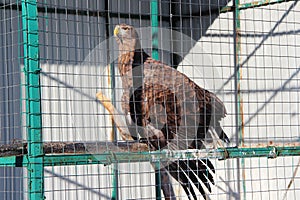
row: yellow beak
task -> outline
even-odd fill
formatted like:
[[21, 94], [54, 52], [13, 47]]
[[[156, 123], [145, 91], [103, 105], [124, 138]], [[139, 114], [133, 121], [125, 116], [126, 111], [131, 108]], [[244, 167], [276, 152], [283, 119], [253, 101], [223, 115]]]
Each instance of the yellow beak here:
[[118, 36], [120, 29], [119, 25], [117, 25], [114, 30], [114, 36]]

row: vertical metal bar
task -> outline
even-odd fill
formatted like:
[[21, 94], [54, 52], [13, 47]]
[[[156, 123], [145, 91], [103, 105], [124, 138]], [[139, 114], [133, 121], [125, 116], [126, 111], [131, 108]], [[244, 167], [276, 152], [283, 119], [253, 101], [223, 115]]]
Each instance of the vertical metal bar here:
[[151, 18], [152, 36], [152, 57], [155, 59], [159, 59], [158, 46], [158, 24], [159, 26], [158, 19], [158, 0], [151, 0]]
[[37, 4], [36, 0], [22, 0], [22, 18], [23, 24], [24, 46], [24, 63], [26, 95], [26, 116], [27, 124], [26, 122], [28, 146], [28, 184], [29, 200], [39, 200], [44, 199], [44, 183], [43, 156], [42, 133], [41, 135], [42, 127], [41, 111], [40, 82], [39, 53], [38, 40], [38, 21]]
[[160, 163], [159, 161], [154, 163], [155, 169], [155, 188], [156, 196], [156, 200], [160, 200], [162, 199], [161, 188], [161, 172], [160, 167], [161, 169]]
[[[113, 166], [112, 173], [112, 189], [111, 200], [115, 200], [119, 199], [119, 195], [118, 188], [119, 181], [118, 177], [119, 173], [118, 167], [118, 163], [116, 163], [111, 166]], [[114, 63], [110, 63], [109, 66], [108, 71], [108, 75], [109, 79], [108, 80], [108, 84], [110, 85], [111, 91], [111, 101], [114, 106], [115, 102], [115, 98], [116, 100], [115, 93], [115, 68]], [[104, 8], [105, 6], [105, 12], [107, 12], [107, 14], [105, 18], [106, 26], [106, 38], [110, 38], [113, 28], [111, 28], [110, 18], [110, 14], [109, 9], [110, 5], [109, 4], [110, 2], [111, 1], [107, 0], [103, 3], [105, 3]], [[117, 133], [115, 125], [112, 117], [111, 116], [112, 131], [110, 137], [111, 141], [117, 141]], [[108, 49], [107, 58], [108, 62], [110, 60], [111, 54], [109, 43], [107, 43], [107, 49]]]
[[[119, 167], [118, 169], [119, 164], [117, 163], [115, 163], [111, 166], [113, 166], [112, 174], [113, 178], [112, 183], [113, 187], [112, 194], [112, 200], [117, 200], [119, 196], [118, 188], [119, 182], [119, 177], [118, 179], [119, 171]], [[115, 82], [115, 71], [114, 64], [112, 63], [108, 66], [110, 66], [109, 73], [109, 78], [110, 76], [109, 82], [111, 90], [111, 100], [114, 106], [115, 104]], [[112, 141], [117, 141], [117, 130], [113, 120], [113, 118], [111, 118], [112, 122], [112, 128], [111, 137]], [[108, 30], [110, 30], [109, 28]]]
[[[157, 60], [159, 59], [158, 46], [158, 4], [158, 0], [151, 0], [151, 20], [152, 38], [152, 57]], [[162, 198], [161, 189], [161, 181], [160, 164], [161, 163], [157, 162], [154, 164], [155, 168], [155, 181], [156, 195], [156, 199], [159, 200]]]
[[[118, 190], [119, 180], [118, 176], [119, 174], [119, 167], [118, 169], [119, 164], [117, 163], [115, 163], [111, 166], [113, 166], [112, 173], [113, 178], [112, 183], [113, 187], [112, 194], [112, 200], [117, 200], [119, 196]], [[114, 65], [112, 62], [109, 66], [109, 82], [111, 90], [111, 101], [114, 106], [115, 104], [115, 72]], [[111, 136], [112, 141], [117, 141], [117, 130], [113, 120], [113, 118], [111, 118], [112, 129]], [[110, 30], [109, 28], [108, 30]]]
[[[237, 146], [243, 146], [244, 144], [244, 129], [243, 106], [243, 101], [241, 91], [242, 70], [241, 61], [241, 45], [240, 12], [240, 0], [236, 0], [233, 2], [234, 12], [234, 18], [233, 16], [234, 22], [234, 52], [235, 60], [234, 58], [235, 72], [235, 94], [235, 100], [236, 122], [236, 140]], [[242, 159], [237, 159], [237, 165], [238, 169], [237, 173], [238, 181], [238, 193], [241, 194], [240, 181], [241, 176], [242, 180], [243, 198], [246, 199], [246, 193], [245, 170], [245, 162], [244, 158], [240, 158]], [[242, 169], [242, 173], [241, 175], [240, 169]]]

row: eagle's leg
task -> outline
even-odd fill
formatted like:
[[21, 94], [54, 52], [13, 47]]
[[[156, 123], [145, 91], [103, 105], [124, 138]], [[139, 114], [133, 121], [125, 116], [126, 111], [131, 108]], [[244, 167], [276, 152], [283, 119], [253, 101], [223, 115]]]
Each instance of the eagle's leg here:
[[156, 173], [160, 173], [161, 181], [161, 188], [163, 192], [164, 196], [166, 200], [176, 200], [176, 196], [174, 192], [172, 184], [168, 173], [166, 169], [164, 168], [163, 168], [156, 170], [155, 174]]
[[161, 130], [157, 129], [150, 123], [147, 126], [147, 134], [148, 142], [152, 145], [158, 150], [163, 148], [167, 146], [167, 139], [164, 134]]

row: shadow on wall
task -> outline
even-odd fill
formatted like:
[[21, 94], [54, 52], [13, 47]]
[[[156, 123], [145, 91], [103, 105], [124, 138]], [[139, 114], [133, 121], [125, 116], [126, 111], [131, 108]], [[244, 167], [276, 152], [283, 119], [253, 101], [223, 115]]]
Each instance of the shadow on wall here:
[[[181, 41], [180, 38], [173, 38], [174, 44], [173, 43], [174, 52], [178, 51], [183, 52], [184, 56], [189, 53], [190, 50], [195, 44], [191, 42], [197, 41], [203, 36], [204, 36], [207, 30], [219, 15], [222, 8], [228, 4], [228, 0], [212, 0], [214, 1], [200, 0], [202, 1], [196, 0], [185, 1], [177, 0], [171, 0], [171, 11], [172, 15], [171, 20], [171, 25], [172, 29], [180, 32], [192, 38], [194, 40], [192, 41]], [[183, 58], [173, 54], [172, 57], [172, 65], [177, 66], [181, 62]]]

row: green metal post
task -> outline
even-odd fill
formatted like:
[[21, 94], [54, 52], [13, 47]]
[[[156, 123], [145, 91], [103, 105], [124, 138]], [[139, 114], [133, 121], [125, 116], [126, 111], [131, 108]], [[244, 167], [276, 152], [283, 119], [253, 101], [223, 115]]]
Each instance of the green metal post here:
[[[159, 59], [158, 46], [158, 1], [156, 0], [152, 0], [151, 3], [151, 19], [152, 37], [152, 57], [157, 60]], [[159, 161], [154, 164], [155, 168], [155, 180], [156, 194], [156, 198], [157, 200], [161, 199], [161, 180], [160, 165]]]
[[[118, 185], [119, 185], [119, 163], [115, 163], [111, 166], [113, 167], [112, 172], [112, 187], [111, 200], [115, 200], [119, 199]], [[116, 79], [115, 72], [115, 67], [114, 63], [110, 63], [109, 68], [109, 77], [108, 84], [110, 84], [111, 92], [111, 101], [114, 106], [116, 101], [115, 87], [115, 77]], [[105, 15], [106, 27], [106, 37], [109, 38], [111, 37], [111, 33], [113, 33], [113, 27], [112, 26], [110, 13], [108, 12], [106, 16]], [[117, 128], [112, 118], [111, 117], [112, 130], [111, 134], [111, 138], [110, 138], [112, 142], [117, 142], [118, 140]], [[107, 0], [105, 2], [105, 10], [108, 11], [110, 6], [110, 2], [111, 1]], [[110, 60], [111, 56], [113, 57], [113, 52], [109, 51], [107, 55], [107, 60]], [[107, 49], [110, 49], [110, 45], [111, 44], [107, 43]]]
[[24, 68], [26, 80], [26, 116], [27, 124], [26, 122], [28, 146], [28, 167], [27, 165], [28, 173], [28, 191], [30, 200], [39, 200], [44, 199], [44, 174], [42, 134], [41, 133], [42, 128], [41, 109], [40, 77], [39, 58], [38, 35], [38, 21], [37, 4], [36, 0], [22, 0], [22, 17], [23, 25], [24, 47]]
[[[111, 200], [117, 200], [119, 196], [118, 192], [119, 178], [118, 179], [119, 173], [119, 164], [117, 163], [115, 163], [111, 166], [113, 166], [112, 173], [112, 178], [113, 176], [112, 183], [113, 186], [112, 191], [112, 195]], [[112, 89], [111, 92], [111, 100], [114, 105], [115, 105], [115, 71], [114, 64], [110, 64], [110, 84]], [[112, 121], [112, 127], [113, 125], [112, 132], [112, 141], [116, 142], [118, 141], [117, 136], [117, 130], [113, 120]]]
[[[113, 188], [112, 191], [112, 195], [111, 200], [117, 200], [119, 196], [118, 190], [119, 180], [118, 175], [119, 177], [119, 164], [117, 163], [115, 163], [111, 166], [113, 166], [112, 173], [113, 180], [112, 181]], [[110, 84], [112, 89], [111, 92], [111, 100], [114, 105], [115, 105], [115, 76], [115, 69], [113, 64], [110, 64]], [[112, 127], [113, 125], [112, 132], [112, 141], [116, 142], [118, 141], [117, 136], [117, 129], [112, 119]]]
[[[240, 0], [235, 0], [234, 3], [234, 37], [234, 52], [235, 60], [234, 58], [235, 70], [235, 89], [236, 93], [235, 97], [236, 107], [235, 105], [236, 115], [236, 122], [237, 126], [236, 133], [237, 133], [236, 137], [236, 141], [238, 146], [243, 146], [244, 144], [244, 129], [243, 108], [243, 102], [241, 92], [242, 67], [240, 63], [241, 51], [241, 45], [240, 12]], [[237, 159], [238, 170], [238, 174], [239, 180], [241, 176], [242, 178], [243, 195], [244, 200], [246, 199], [246, 192], [245, 171], [245, 162], [244, 158], [240, 158], [242, 159]], [[238, 189], [240, 192], [240, 187], [238, 182]], [[242, 170], [242, 174], [240, 174], [240, 167]]]
[[152, 57], [155, 59], [159, 59], [158, 48], [158, 23], [158, 1], [156, 0], [152, 0], [151, 3], [151, 18], [152, 36]]

